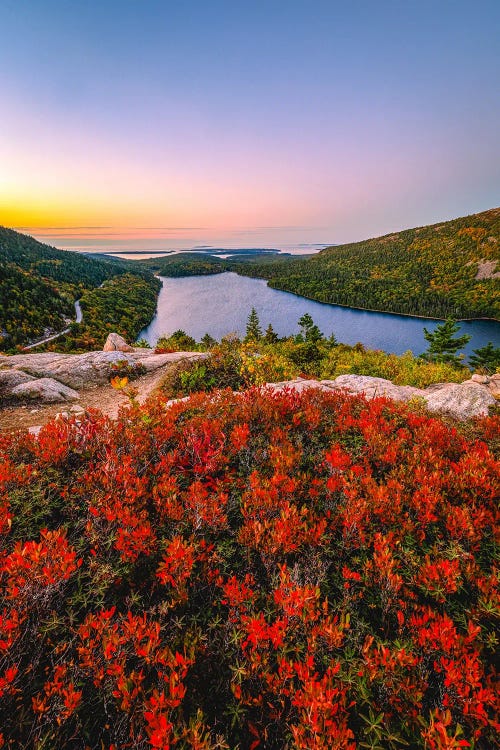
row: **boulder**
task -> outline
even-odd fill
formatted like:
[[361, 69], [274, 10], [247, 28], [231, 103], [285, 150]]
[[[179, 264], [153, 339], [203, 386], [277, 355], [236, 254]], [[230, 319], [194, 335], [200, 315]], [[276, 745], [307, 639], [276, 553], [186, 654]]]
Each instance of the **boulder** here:
[[431, 411], [444, 413], [461, 420], [487, 415], [490, 407], [497, 402], [488, 387], [476, 382], [466, 382], [461, 384], [447, 383], [429, 387], [423, 391], [427, 407]]
[[19, 385], [34, 380], [34, 378], [26, 373], [18, 370], [0, 369], [0, 401], [9, 399], [12, 394], [12, 390]]
[[79, 396], [78, 392], [51, 378], [41, 378], [39, 379], [33, 379], [28, 382], [22, 383], [14, 388], [11, 392], [13, 396], [20, 400], [36, 400], [45, 403], [54, 403], [78, 400]]
[[107, 338], [103, 348], [104, 352], [120, 351], [121, 352], [133, 352], [134, 348], [127, 344], [127, 343], [123, 337], [116, 333], [110, 333]]
[[[470, 381], [475, 382], [481, 384], [486, 384], [490, 381], [489, 380], [488, 376], [483, 375], [475, 373], [471, 376]], [[463, 382], [467, 382], [469, 381], [465, 381]]]
[[463, 381], [462, 385], [474, 383], [478, 383], [486, 386], [495, 399], [500, 399], [500, 372], [492, 375], [484, 375], [474, 374], [469, 380]]
[[364, 394], [367, 398], [386, 397], [398, 401], [407, 401], [413, 398], [422, 396], [423, 392], [419, 389], [411, 386], [399, 386], [394, 384], [390, 381], [382, 378], [352, 374], [340, 375], [334, 380], [327, 380], [321, 381], [324, 387], [332, 389], [341, 389], [353, 394]]

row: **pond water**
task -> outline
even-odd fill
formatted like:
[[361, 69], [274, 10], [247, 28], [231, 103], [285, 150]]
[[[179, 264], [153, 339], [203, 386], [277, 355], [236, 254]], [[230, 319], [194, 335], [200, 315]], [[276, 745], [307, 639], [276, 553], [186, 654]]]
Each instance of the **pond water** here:
[[[440, 321], [365, 311], [315, 302], [293, 294], [269, 288], [265, 280], [240, 276], [232, 272], [214, 275], [174, 278], [160, 277], [163, 284], [158, 300], [157, 311], [153, 321], [138, 335], [154, 346], [160, 336], [182, 329], [198, 341], [207, 332], [217, 339], [231, 332], [244, 335], [250, 310], [255, 306], [263, 331], [270, 322], [279, 336], [295, 335], [298, 330], [297, 320], [307, 311], [324, 334], [329, 337], [333, 332], [338, 341], [349, 344], [361, 342], [368, 348], [400, 354], [408, 350], [420, 355], [428, 347], [423, 334], [423, 326], [432, 331]], [[481, 320], [461, 323], [460, 333], [470, 333], [472, 338], [465, 350], [468, 354], [490, 341], [500, 346], [500, 323]]]

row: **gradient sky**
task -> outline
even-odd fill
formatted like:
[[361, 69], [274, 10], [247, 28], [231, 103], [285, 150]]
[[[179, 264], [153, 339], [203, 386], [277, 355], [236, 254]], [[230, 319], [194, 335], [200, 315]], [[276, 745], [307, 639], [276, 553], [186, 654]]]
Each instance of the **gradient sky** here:
[[499, 62], [500, 8], [499, 0], [337, 1], [252, 0], [172, 2], [160, 0], [0, 0], [0, 224], [22, 228], [61, 247], [187, 247], [201, 243], [228, 246], [272, 246], [344, 242], [484, 210], [500, 204], [500, 66]]

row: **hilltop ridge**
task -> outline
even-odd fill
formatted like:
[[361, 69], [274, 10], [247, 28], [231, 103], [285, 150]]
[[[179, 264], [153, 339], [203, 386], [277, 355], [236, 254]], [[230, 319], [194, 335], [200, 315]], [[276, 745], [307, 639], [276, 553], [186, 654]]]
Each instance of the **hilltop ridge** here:
[[500, 318], [500, 208], [494, 208], [483, 212], [431, 225], [408, 229], [357, 242], [328, 247], [308, 259], [289, 259], [227, 264], [234, 270], [245, 275], [266, 278], [271, 287], [327, 303], [411, 315], [444, 318]]

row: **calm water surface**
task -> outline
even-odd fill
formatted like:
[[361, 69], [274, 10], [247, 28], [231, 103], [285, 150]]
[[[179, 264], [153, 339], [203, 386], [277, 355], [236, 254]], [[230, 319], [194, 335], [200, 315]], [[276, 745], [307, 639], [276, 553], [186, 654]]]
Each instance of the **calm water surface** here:
[[[151, 324], [140, 333], [139, 338], [145, 338], [152, 346], [164, 334], [169, 335], [179, 328], [198, 340], [207, 332], [217, 339], [231, 332], [244, 335], [248, 317], [252, 306], [256, 308], [263, 330], [270, 322], [280, 337], [298, 333], [297, 320], [308, 311], [326, 337], [333, 333], [339, 341], [349, 344], [361, 342], [367, 347], [400, 354], [410, 349], [417, 355], [428, 347], [423, 334], [423, 326], [432, 331], [440, 321], [364, 311], [315, 302], [292, 294], [268, 288], [265, 280], [248, 278], [229, 272], [218, 275], [175, 278], [160, 277], [163, 284], [158, 301], [157, 312]], [[500, 346], [500, 324], [493, 321], [461, 322], [461, 333], [470, 333], [472, 338], [465, 351], [470, 354], [472, 350], [484, 346], [489, 340]]]

